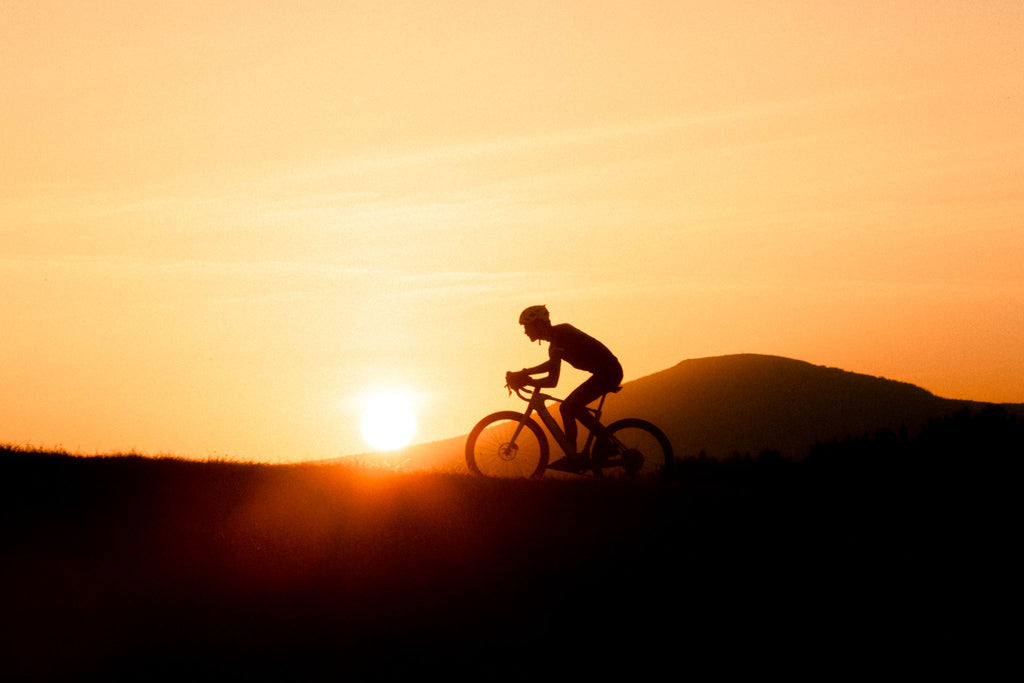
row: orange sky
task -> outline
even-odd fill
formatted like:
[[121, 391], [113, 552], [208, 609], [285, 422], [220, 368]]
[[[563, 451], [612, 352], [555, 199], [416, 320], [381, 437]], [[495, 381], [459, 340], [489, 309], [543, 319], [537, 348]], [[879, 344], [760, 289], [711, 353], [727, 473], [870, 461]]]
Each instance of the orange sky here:
[[1024, 5], [1020, 2], [457, 2], [14, 2], [0, 8], [0, 441], [90, 453], [122, 450], [282, 462], [366, 451], [357, 426], [366, 395], [384, 385], [414, 392], [422, 441], [466, 433], [482, 414], [519, 405], [502, 390], [504, 371], [540, 362], [547, 351], [529, 343], [515, 322], [520, 309], [535, 302], [605, 341], [622, 359], [628, 381], [689, 358], [740, 352], [770, 353], [915, 383], [943, 396], [1024, 403]]

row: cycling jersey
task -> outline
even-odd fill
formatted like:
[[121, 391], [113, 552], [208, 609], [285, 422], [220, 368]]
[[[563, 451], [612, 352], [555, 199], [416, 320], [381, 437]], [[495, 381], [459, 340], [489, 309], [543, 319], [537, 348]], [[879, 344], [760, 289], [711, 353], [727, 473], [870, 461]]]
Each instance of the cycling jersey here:
[[564, 323], [551, 326], [549, 352], [549, 358], [564, 360], [575, 368], [596, 374], [621, 373], [621, 366], [618, 360], [604, 344], [569, 324]]

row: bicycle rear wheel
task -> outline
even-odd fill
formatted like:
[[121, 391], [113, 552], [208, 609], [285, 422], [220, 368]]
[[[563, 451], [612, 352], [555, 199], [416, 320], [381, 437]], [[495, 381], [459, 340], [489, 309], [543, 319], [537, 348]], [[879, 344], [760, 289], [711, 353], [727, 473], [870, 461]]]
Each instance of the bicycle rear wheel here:
[[629, 476], [666, 476], [672, 472], [674, 461], [672, 446], [665, 434], [656, 426], [645, 420], [634, 418], [627, 418], [613, 422], [606, 429], [623, 447], [605, 442], [595, 445], [595, 454], [623, 467]]
[[547, 465], [549, 452], [547, 439], [537, 423], [521, 414], [513, 411], [501, 411], [487, 416], [480, 421], [469, 434], [466, 445], [466, 461], [471, 472], [485, 476], [508, 478], [536, 478], [542, 475]]

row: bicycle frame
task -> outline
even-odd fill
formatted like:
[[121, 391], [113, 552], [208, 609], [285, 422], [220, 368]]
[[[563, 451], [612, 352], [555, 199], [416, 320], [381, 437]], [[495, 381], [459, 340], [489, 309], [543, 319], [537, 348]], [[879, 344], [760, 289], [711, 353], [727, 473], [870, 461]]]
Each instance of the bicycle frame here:
[[[522, 389], [515, 389], [515, 393], [522, 399], [527, 401], [527, 405], [524, 415], [525, 419], [529, 419], [533, 413], [537, 414], [565, 455], [575, 455], [575, 444], [569, 444], [561, 427], [551, 414], [546, 405], [548, 400], [560, 403], [564, 400], [542, 393], [537, 387], [533, 387], [528, 397], [523, 396]], [[582, 453], [589, 453], [595, 439], [599, 435], [615, 439], [604, 431], [604, 427], [600, 422], [603, 407], [607, 394], [603, 394], [600, 399], [597, 408], [585, 407], [586, 411], [592, 415], [597, 429], [585, 424], [588, 434]], [[521, 423], [516, 429], [509, 443], [514, 443], [525, 426]]]

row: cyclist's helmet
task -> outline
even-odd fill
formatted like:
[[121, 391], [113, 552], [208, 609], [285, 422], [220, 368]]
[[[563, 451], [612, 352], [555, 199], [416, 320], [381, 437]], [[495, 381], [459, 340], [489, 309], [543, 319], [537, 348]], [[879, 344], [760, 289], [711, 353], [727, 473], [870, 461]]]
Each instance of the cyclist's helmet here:
[[550, 322], [550, 318], [549, 313], [545, 305], [531, 306], [523, 310], [519, 318], [519, 325], [525, 325], [531, 322], [537, 321]]

